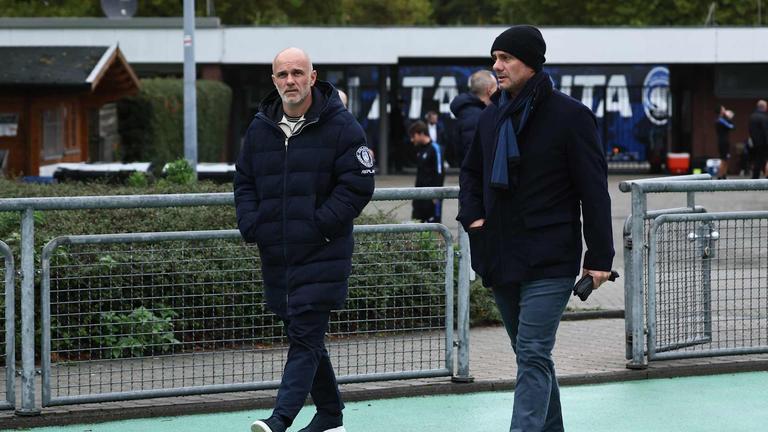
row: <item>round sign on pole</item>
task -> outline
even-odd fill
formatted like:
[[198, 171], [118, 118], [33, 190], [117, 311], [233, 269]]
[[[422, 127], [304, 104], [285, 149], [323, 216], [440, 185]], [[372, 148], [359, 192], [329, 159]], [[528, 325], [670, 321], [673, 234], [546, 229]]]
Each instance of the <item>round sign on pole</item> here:
[[105, 16], [110, 19], [127, 19], [133, 17], [137, 10], [137, 0], [101, 0], [100, 3]]

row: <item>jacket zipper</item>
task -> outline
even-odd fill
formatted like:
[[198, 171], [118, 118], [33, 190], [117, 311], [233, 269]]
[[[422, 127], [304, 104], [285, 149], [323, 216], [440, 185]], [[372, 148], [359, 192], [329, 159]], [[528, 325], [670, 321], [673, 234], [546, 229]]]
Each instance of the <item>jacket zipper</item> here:
[[[276, 126], [285, 136], [284, 147], [285, 148], [284, 155], [283, 189], [282, 229], [283, 239], [283, 252], [284, 262], [287, 270], [288, 265], [287, 252], [287, 233], [286, 229], [287, 203], [287, 191], [288, 157], [289, 139], [301, 133], [305, 127], [311, 124], [317, 123], [320, 119], [314, 119], [313, 121], [305, 123], [289, 137], [282, 131], [282, 129]], [[288, 306], [289, 289], [286, 285], [286, 309]]]
[[[283, 241], [282, 247], [283, 249], [283, 254], [286, 271], [288, 266], [287, 253], [286, 229], [287, 199], [287, 183], [288, 161], [288, 151], [289, 137], [285, 136], [284, 168], [283, 189], [282, 229]], [[289, 292], [288, 287], [286, 283], [286, 310], [287, 312]], [[286, 281], [287, 283], [287, 274], [286, 276]]]

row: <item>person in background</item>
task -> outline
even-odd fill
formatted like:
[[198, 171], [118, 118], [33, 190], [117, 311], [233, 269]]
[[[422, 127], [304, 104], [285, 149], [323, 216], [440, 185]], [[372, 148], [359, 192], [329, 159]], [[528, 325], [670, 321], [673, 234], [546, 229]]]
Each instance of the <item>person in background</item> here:
[[720, 165], [718, 171], [718, 179], [726, 179], [728, 170], [728, 162], [730, 158], [730, 133], [734, 126], [732, 122], [734, 117], [733, 111], [727, 110], [724, 106], [720, 105], [716, 110], [717, 117], [715, 125], [716, 129], [719, 156], [720, 160]]
[[[444, 172], [442, 150], [440, 145], [431, 139], [427, 125], [421, 121], [416, 121], [409, 127], [408, 134], [412, 143], [416, 148], [417, 172], [416, 176], [415, 187], [443, 187], [445, 176]], [[442, 200], [438, 199], [431, 200], [413, 200], [412, 218], [424, 222], [441, 223]]]
[[480, 114], [490, 102], [491, 95], [495, 93], [497, 89], [496, 79], [490, 71], [484, 70], [473, 72], [468, 81], [469, 91], [461, 94], [454, 98], [450, 105], [450, 109], [456, 119], [455, 125], [456, 131], [454, 136], [457, 141], [456, 145], [457, 157], [460, 166], [472, 143]]
[[348, 97], [346, 93], [342, 90], [341, 89], [337, 89], [338, 94], [342, 104], [345, 108], [349, 108], [348, 103]]
[[759, 100], [756, 106], [756, 110], [750, 115], [749, 122], [749, 133], [752, 144], [750, 151], [750, 156], [753, 166], [752, 179], [759, 179], [761, 170], [768, 179], [768, 103], [764, 100]]
[[[429, 136], [434, 143], [439, 143], [442, 151], [442, 155], [445, 156], [446, 152], [450, 145], [448, 136], [445, 133], [445, 129], [443, 123], [440, 121], [438, 113], [434, 111], [428, 111], [424, 117], [429, 132]], [[447, 161], [444, 156], [443, 161], [445, 165]]]
[[443, 125], [439, 121], [439, 117], [436, 111], [429, 111], [425, 114], [424, 119], [428, 128], [429, 136], [433, 142], [439, 142], [443, 137]]

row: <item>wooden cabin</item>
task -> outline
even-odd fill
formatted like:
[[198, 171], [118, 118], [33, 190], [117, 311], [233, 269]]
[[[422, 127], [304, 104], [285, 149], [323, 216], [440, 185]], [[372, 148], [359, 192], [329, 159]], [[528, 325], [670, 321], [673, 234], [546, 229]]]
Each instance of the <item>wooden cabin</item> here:
[[5, 175], [14, 176], [37, 176], [41, 166], [63, 162], [81, 162], [94, 160], [89, 153], [89, 144], [98, 139], [98, 133], [93, 133], [94, 123], [98, 122], [98, 112], [101, 107], [138, 91], [140, 81], [115, 44], [110, 47], [73, 47], [69, 46], [23, 47], [0, 47], [0, 156]]

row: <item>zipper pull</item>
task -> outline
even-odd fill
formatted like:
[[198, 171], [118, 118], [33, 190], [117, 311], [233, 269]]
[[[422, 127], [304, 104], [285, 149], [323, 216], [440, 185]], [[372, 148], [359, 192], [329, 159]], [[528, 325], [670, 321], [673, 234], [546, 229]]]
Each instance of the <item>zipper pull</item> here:
[[285, 139], [285, 144], [286, 150], [288, 146], [288, 142], [289, 138], [287, 136]]

